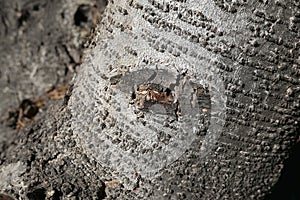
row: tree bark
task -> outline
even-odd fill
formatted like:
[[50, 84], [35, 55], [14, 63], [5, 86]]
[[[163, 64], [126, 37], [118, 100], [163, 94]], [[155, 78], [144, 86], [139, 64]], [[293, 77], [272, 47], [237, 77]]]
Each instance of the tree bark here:
[[299, 73], [300, 5], [296, 0], [282, 1], [221, 1], [217, 0], [197, 1], [176, 0], [170, 1], [149, 0], [109, 1], [102, 21], [97, 26], [96, 33], [77, 74], [71, 83], [62, 105], [56, 105], [42, 118], [29, 127], [19, 132], [11, 146], [6, 149], [0, 173], [0, 189], [18, 198], [43, 199], [154, 199], [263, 199], [277, 181], [290, 149], [299, 139]]

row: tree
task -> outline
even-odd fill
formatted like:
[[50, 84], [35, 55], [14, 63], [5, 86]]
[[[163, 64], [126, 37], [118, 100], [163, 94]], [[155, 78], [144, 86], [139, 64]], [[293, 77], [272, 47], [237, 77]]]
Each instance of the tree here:
[[300, 4], [292, 0], [283, 2], [253, 1], [187, 1], [183, 0], [163, 1], [154, 0], [144, 1], [132, 0], [128, 1], [109, 2], [103, 18], [96, 28], [96, 33], [78, 73], [72, 82], [62, 104], [54, 106], [44, 117], [20, 132], [15, 143], [5, 151], [6, 161], [1, 165], [0, 185], [5, 191], [20, 198], [39, 199], [79, 198], [86, 199], [102, 199], [106, 196], [110, 199], [185, 199], [263, 199], [277, 181], [288, 153], [299, 137], [299, 36]]

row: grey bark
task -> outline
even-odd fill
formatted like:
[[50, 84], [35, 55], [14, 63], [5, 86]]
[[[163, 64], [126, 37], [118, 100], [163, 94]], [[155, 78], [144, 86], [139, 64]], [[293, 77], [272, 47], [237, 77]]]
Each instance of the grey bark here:
[[[99, 24], [91, 46], [86, 52], [85, 59], [71, 85], [64, 101], [60, 105], [56, 105], [30, 127], [18, 132], [13, 143], [1, 154], [0, 189], [18, 198], [74, 199], [185, 199], [263, 199], [277, 181], [290, 149], [299, 139], [299, 73], [300, 5], [296, 0], [282, 1], [185, 1], [133, 0], [127, 1], [109, 2], [103, 18]], [[136, 94], [142, 93], [139, 87], [149, 84], [158, 85], [171, 91], [172, 102], [162, 102], [144, 97], [137, 99]]]

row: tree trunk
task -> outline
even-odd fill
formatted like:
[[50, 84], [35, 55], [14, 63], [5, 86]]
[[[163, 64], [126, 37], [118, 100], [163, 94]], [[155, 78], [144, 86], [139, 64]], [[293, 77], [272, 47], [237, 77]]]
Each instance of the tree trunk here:
[[0, 168], [0, 189], [18, 198], [45, 199], [117, 199], [263, 199], [279, 178], [284, 160], [299, 137], [299, 74], [300, 5], [296, 0], [284, 1], [225, 1], [214, 0], [200, 1], [121, 0], [109, 2], [102, 20], [98, 25], [91, 46], [86, 52], [85, 60], [71, 84], [62, 105], [54, 105], [43, 118], [18, 133], [14, 142], [5, 152], [5, 159]]

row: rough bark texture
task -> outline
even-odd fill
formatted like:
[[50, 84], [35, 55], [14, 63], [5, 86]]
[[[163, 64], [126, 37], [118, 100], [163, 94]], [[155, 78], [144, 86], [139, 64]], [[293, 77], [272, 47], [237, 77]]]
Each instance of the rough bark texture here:
[[[64, 101], [54, 106], [40, 119], [14, 136], [15, 140], [1, 155], [0, 189], [18, 198], [44, 199], [162, 199], [263, 199], [277, 181], [290, 148], [296, 143], [299, 136], [299, 73], [300, 5], [297, 0], [281, 1], [221, 1], [217, 0], [195, 1], [124, 0], [116, 2], [110, 1], [83, 63], [71, 85]], [[162, 100], [165, 93], [172, 101]]]

